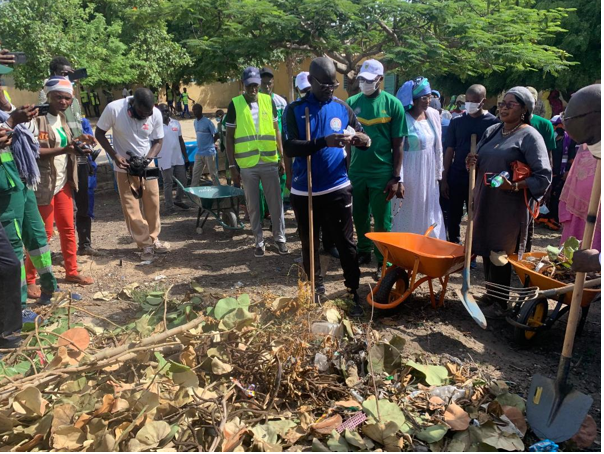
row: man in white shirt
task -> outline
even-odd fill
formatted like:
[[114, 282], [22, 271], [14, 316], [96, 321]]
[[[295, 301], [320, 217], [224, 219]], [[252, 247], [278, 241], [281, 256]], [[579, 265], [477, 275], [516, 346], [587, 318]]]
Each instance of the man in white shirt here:
[[[154, 95], [148, 88], [138, 88], [132, 97], [114, 101], [107, 105], [97, 124], [95, 137], [113, 161], [120, 199], [127, 226], [132, 237], [142, 251], [141, 261], [153, 260], [155, 253], [166, 253], [168, 248], [157, 239], [161, 229], [159, 211], [159, 188], [157, 179], [148, 180], [128, 174], [130, 155], [146, 158], [147, 167], [154, 167], [153, 160], [161, 151], [164, 134], [162, 116], [159, 110], [154, 107]], [[108, 129], [112, 129], [113, 137], [113, 147], [109, 142], [106, 136]], [[134, 193], [140, 188], [142, 195]], [[144, 210], [141, 211], [140, 201]]]
[[158, 157], [159, 167], [162, 173], [164, 192], [165, 215], [175, 214], [174, 205], [187, 211], [191, 207], [182, 201], [184, 193], [183, 189], [179, 186], [177, 187], [175, 200], [173, 200], [172, 192], [173, 184], [173, 177], [177, 179], [183, 186], [187, 186], [186, 163], [189, 163], [185, 145], [182, 135], [180, 123], [176, 120], [170, 118], [170, 110], [167, 104], [160, 104], [158, 108], [162, 114], [164, 135], [161, 150]]

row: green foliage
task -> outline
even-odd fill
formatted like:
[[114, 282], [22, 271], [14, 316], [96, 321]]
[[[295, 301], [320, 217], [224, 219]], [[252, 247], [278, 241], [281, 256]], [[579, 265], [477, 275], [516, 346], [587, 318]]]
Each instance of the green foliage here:
[[[17, 87], [36, 91], [40, 89], [44, 79], [48, 77], [48, 66], [53, 56], [62, 55], [68, 58], [76, 68], [87, 67], [89, 78], [81, 80], [84, 86], [95, 87], [113, 87], [136, 83], [148, 86], [159, 86], [162, 82], [172, 80], [175, 68], [187, 66], [190, 61], [180, 46], [167, 34], [165, 20], [158, 18], [145, 24], [126, 2], [117, 1], [103, 10], [99, 5], [81, 0], [30, 0], [25, 2], [11, 1], [0, 4], [0, 38], [5, 48], [27, 53], [28, 63], [16, 67], [14, 74]], [[153, 2], [147, 9], [160, 2]]]

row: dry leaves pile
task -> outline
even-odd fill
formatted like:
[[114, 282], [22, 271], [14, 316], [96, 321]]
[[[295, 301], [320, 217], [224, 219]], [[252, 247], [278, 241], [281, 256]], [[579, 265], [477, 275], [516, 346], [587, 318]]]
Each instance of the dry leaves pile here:
[[[308, 292], [302, 289], [298, 298], [268, 298], [254, 304], [246, 293], [210, 304], [200, 296], [188, 297], [186, 302], [169, 300], [167, 292], [150, 292], [142, 305], [145, 312], [129, 326], [106, 328], [71, 325], [72, 307], [53, 307], [53, 315], [43, 326], [32, 326], [22, 349], [0, 360], [0, 445], [19, 451], [43, 450], [106, 451], [296, 451], [307, 450], [332, 452], [383, 450], [484, 451], [523, 450], [526, 427], [524, 399], [508, 391], [504, 383], [487, 383], [475, 369], [454, 358], [408, 358], [404, 351], [405, 340], [397, 335], [382, 335], [366, 326], [351, 324], [335, 303], [319, 307], [309, 304]], [[333, 323], [333, 335], [315, 334], [314, 323], [321, 320]]]

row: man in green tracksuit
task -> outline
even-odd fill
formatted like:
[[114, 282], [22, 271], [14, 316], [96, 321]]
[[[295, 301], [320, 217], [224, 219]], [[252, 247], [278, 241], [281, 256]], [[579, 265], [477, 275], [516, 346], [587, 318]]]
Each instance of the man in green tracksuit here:
[[371, 250], [374, 249], [378, 263], [378, 278], [380, 277], [383, 257], [371, 241], [364, 236], [370, 231], [371, 213], [374, 221], [374, 232], [387, 232], [391, 230], [392, 214], [390, 201], [393, 197], [404, 198], [404, 187], [401, 180], [403, 155], [403, 135], [405, 114], [403, 107], [397, 98], [380, 89], [384, 73], [382, 64], [375, 60], [368, 60], [362, 64], [358, 77], [361, 92], [346, 100], [371, 140], [371, 147], [367, 150], [358, 150], [353, 146], [349, 171], [349, 176], [353, 189], [353, 217], [358, 239], [357, 245], [359, 265], [371, 263]]

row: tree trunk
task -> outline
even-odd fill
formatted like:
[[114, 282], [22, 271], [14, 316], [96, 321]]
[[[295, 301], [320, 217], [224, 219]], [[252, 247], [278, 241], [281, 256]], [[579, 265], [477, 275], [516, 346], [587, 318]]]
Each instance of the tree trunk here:
[[293, 82], [294, 78], [294, 74], [293, 67], [295, 59], [293, 55], [289, 54], [286, 58], [286, 65], [288, 80], [288, 101], [289, 103], [293, 102], [296, 98], [295, 88]]

